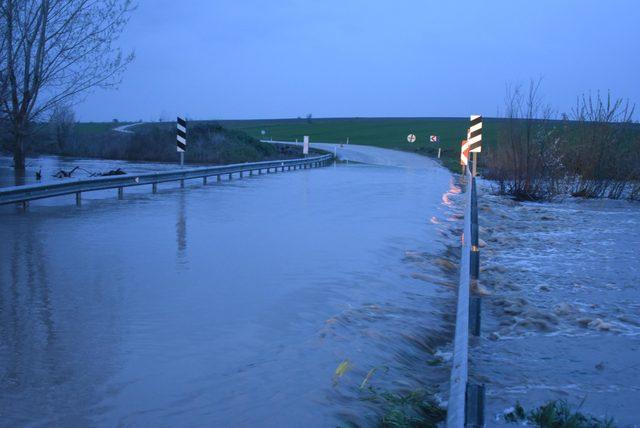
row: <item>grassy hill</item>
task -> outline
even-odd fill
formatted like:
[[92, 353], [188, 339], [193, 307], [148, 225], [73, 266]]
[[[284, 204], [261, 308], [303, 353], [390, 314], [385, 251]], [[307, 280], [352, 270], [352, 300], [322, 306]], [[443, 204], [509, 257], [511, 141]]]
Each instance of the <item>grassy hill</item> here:
[[[28, 155], [49, 154], [76, 157], [146, 161], [173, 162], [177, 161], [175, 123], [144, 123], [131, 128], [131, 133], [116, 132], [114, 128], [128, 123], [104, 122], [106, 123], [77, 123], [73, 125], [64, 139], [60, 139], [47, 123], [40, 125], [28, 145]], [[185, 162], [192, 164], [226, 164], [296, 157], [302, 156], [299, 150], [260, 142], [255, 138], [238, 129], [226, 129], [215, 122], [190, 123], [189, 130], [188, 149], [185, 155]]]
[[[335, 143], [345, 143], [349, 137], [349, 144], [360, 144], [415, 152], [431, 156], [437, 156], [438, 147], [442, 148], [442, 158], [444, 165], [457, 170], [459, 162], [460, 143], [466, 136], [466, 131], [469, 125], [469, 118], [329, 118], [313, 119], [309, 122], [305, 119], [249, 120], [241, 120], [219, 121], [224, 126], [231, 129], [239, 129], [256, 138], [272, 138], [276, 140], [301, 140], [304, 135], [309, 135], [312, 141]], [[495, 133], [497, 119], [485, 119], [485, 138], [489, 142]], [[429, 135], [437, 135], [441, 139], [439, 144], [429, 142]], [[413, 143], [407, 142], [407, 136], [410, 132], [417, 136], [417, 141]], [[267, 131], [262, 135], [261, 130]]]

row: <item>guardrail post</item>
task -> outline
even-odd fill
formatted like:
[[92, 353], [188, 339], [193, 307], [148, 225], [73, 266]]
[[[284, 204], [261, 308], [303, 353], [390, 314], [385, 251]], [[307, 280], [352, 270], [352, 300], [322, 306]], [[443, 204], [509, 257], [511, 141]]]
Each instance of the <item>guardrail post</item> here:
[[469, 329], [472, 335], [476, 336], [480, 336], [481, 316], [481, 298], [475, 296], [470, 298], [469, 305]]
[[81, 205], [81, 192], [76, 192], [75, 197], [76, 195], [76, 205], [79, 206]]
[[219, 182], [221, 181], [221, 176], [219, 175], [216, 176], [216, 181]]
[[157, 193], [157, 183], [152, 183], [152, 192], [153, 194]]
[[22, 201], [20, 204], [23, 210], [26, 210], [27, 209], [29, 205], [29, 201]]
[[242, 179], [243, 177], [243, 172], [244, 171], [240, 170], [239, 175], [239, 179]]
[[[470, 278], [472, 282], [472, 286], [477, 289], [479, 278], [479, 241], [478, 232], [479, 228], [478, 224], [477, 197], [476, 180], [473, 176], [468, 184], [471, 186], [471, 205], [470, 209], [471, 219], [471, 242], [470, 265]], [[470, 311], [469, 324], [471, 333], [476, 336], [480, 336], [481, 305], [481, 301], [479, 297], [472, 297], [470, 300]]]
[[180, 187], [183, 188], [185, 187], [185, 181], [186, 180], [182, 179], [180, 181]]
[[228, 176], [228, 180], [231, 181], [232, 179], [232, 173], [229, 173]]
[[124, 191], [123, 187], [118, 187], [118, 199], [123, 199], [123, 189]]
[[207, 185], [207, 176], [204, 176], [203, 179], [203, 185]]
[[484, 428], [485, 424], [484, 417], [485, 385], [478, 385], [468, 384], [466, 389], [465, 427], [468, 428]]

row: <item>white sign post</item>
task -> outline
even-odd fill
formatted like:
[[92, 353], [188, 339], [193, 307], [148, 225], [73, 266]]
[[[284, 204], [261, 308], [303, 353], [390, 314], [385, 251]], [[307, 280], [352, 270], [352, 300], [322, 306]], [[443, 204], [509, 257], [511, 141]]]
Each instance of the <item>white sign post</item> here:
[[[429, 140], [429, 142], [434, 143], [439, 143], [439, 137], [436, 135], [430, 135]], [[437, 156], [439, 160], [441, 157], [441, 148], [442, 147], [438, 146], [438, 154]]]
[[306, 157], [308, 155], [309, 151], [309, 136], [304, 136], [303, 143], [303, 153]]
[[414, 143], [416, 140], [416, 136], [413, 134], [409, 134], [407, 137], [407, 141], [410, 143]]

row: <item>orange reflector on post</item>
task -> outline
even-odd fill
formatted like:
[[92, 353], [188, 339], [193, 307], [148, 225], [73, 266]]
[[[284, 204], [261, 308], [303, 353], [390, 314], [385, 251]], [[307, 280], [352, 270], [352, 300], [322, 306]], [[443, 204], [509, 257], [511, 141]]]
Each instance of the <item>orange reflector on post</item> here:
[[470, 145], [467, 140], [463, 140], [462, 139], [461, 144], [460, 164], [466, 166], [468, 165], [469, 153], [469, 149]]

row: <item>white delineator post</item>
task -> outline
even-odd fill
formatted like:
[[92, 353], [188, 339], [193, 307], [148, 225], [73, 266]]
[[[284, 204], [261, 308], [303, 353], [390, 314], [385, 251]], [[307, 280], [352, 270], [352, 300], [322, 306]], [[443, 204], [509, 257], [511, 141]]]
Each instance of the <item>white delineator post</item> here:
[[303, 143], [303, 155], [307, 156], [309, 152], [309, 136], [304, 136]]
[[177, 116], [177, 137], [176, 144], [177, 152], [180, 153], [180, 165], [183, 166], [184, 164], [184, 153], [186, 150], [186, 146], [187, 142], [186, 137], [186, 121], [184, 118]]
[[477, 153], [481, 152], [482, 146], [482, 115], [470, 115], [470, 125], [469, 132], [467, 140], [469, 144], [470, 151], [473, 155], [472, 174], [475, 178], [477, 169]]

